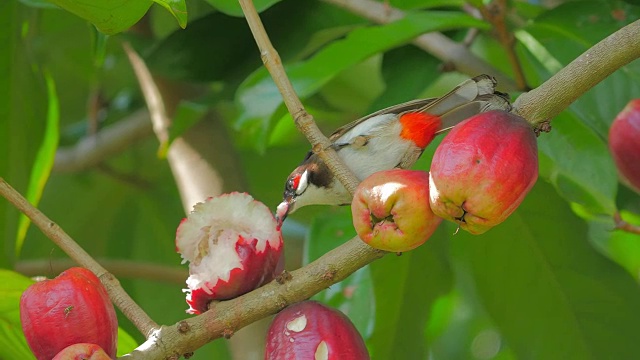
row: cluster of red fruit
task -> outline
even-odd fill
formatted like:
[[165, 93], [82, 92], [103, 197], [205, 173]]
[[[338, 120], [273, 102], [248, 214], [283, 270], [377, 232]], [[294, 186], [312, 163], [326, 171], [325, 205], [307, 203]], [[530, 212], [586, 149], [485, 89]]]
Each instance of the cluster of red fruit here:
[[361, 239], [373, 247], [387, 251], [400, 252], [411, 250], [424, 243], [432, 234], [443, 219], [455, 222], [463, 229], [473, 234], [481, 234], [505, 220], [517, 208], [536, 181], [538, 174], [537, 147], [536, 136], [531, 126], [522, 118], [509, 112], [496, 110], [478, 114], [456, 125], [446, 136], [435, 152], [429, 172], [417, 170], [389, 170], [375, 173], [359, 184], [353, 200], [352, 211], [354, 226]]
[[115, 358], [116, 353], [118, 326], [115, 310], [104, 287], [92, 272], [84, 268], [75, 267], [65, 271], [54, 279], [41, 281], [32, 285], [22, 294], [20, 302], [20, 315], [22, 327], [29, 347], [38, 360], [74, 360], [78, 359], [95, 360], [109, 360]]

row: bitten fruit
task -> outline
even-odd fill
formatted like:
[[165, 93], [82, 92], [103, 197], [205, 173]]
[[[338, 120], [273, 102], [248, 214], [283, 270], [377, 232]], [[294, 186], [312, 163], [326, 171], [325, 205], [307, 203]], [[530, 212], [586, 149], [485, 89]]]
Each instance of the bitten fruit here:
[[538, 174], [537, 141], [532, 127], [521, 117], [504, 111], [488, 111], [474, 116], [456, 125], [446, 136], [435, 151], [430, 170], [430, 200], [431, 208], [435, 214], [445, 219], [458, 223], [461, 228], [473, 234], [481, 234], [505, 220], [517, 208], [536, 181]]
[[422, 171], [394, 169], [374, 173], [359, 184], [354, 195], [351, 207], [354, 227], [360, 238], [374, 248], [394, 252], [404, 252], [415, 248], [424, 243], [433, 233], [440, 223], [442, 219], [434, 215], [429, 204], [429, 173]]
[[45, 280], [35, 283], [26, 289], [20, 299], [20, 317], [22, 326], [28, 345], [38, 360], [50, 360], [67, 346], [78, 343], [89, 343], [96, 344], [102, 348], [108, 356], [114, 358], [116, 353], [118, 325], [115, 310], [104, 287], [92, 272], [84, 268], [74, 267], [63, 272], [53, 280]]
[[52, 360], [111, 360], [112, 358], [107, 355], [101, 347], [95, 344], [85, 343], [77, 343], [69, 346], [65, 348], [56, 355]]
[[176, 248], [183, 258], [183, 262], [189, 261], [190, 276], [187, 280], [186, 300], [190, 307], [187, 313], [198, 314], [206, 311], [211, 300], [231, 299], [248, 292], [272, 280], [276, 274], [283, 270], [283, 242], [281, 232], [271, 211], [263, 204], [255, 200], [248, 194], [235, 192], [208, 199], [194, 206], [194, 210], [182, 222], [177, 229]]
[[640, 194], [640, 99], [635, 99], [630, 101], [624, 109], [617, 115], [612, 124], [609, 133], [609, 148], [621, 178], [621, 181]]
[[270, 326], [267, 336], [265, 356], [265, 360], [365, 360], [370, 358], [362, 338], [350, 320], [341, 312], [314, 301], [305, 301], [290, 306], [281, 311], [274, 319]]

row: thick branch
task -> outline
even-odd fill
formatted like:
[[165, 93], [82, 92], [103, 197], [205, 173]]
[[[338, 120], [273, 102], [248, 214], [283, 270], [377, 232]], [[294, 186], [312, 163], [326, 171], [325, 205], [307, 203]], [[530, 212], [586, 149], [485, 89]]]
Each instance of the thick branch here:
[[0, 194], [6, 198], [18, 209], [22, 212], [49, 238], [75, 261], [80, 265], [92, 271], [98, 276], [108, 292], [112, 301], [135, 326], [139, 329], [142, 334], [147, 335], [159, 327], [131, 298], [124, 290], [117, 279], [98, 263], [55, 223], [34, 207], [20, 194], [7, 183], [4, 179], [0, 177]]
[[[453, 64], [456, 70], [467, 75], [472, 76], [485, 73], [493, 76], [497, 79], [502, 91], [510, 91], [517, 90], [517, 87], [513, 80], [491, 65], [475, 55], [463, 45], [455, 42], [446, 36], [438, 32], [434, 32], [421, 35], [414, 40], [413, 44], [444, 62], [449, 64]], [[322, 0], [324, 1], [333, 4], [377, 23], [388, 23], [400, 19], [404, 17], [404, 13], [383, 3], [371, 0]]]
[[368, 246], [358, 238], [354, 238], [338, 248], [331, 251], [312, 263], [291, 273], [291, 279], [281, 284], [275, 281], [249, 293], [234, 299], [213, 304], [206, 313], [177, 323], [171, 326], [164, 326], [137, 349], [123, 358], [128, 359], [162, 359], [191, 352], [212, 340], [230, 334], [251, 323], [279, 311], [287, 305], [302, 301], [333, 284], [342, 280], [360, 268], [385, 254]]
[[261, 54], [262, 59], [283, 97], [284, 102], [289, 112], [294, 118], [297, 128], [304, 134], [311, 144], [313, 151], [317, 154], [349, 192], [353, 194], [358, 183], [357, 179], [350, 169], [343, 163], [334, 150], [330, 147], [331, 143], [322, 133], [317, 126], [312, 116], [305, 110], [284, 70], [280, 57], [270, 41], [259, 16], [251, 0], [239, 0], [241, 6]]
[[546, 121], [550, 120], [570, 105], [575, 100], [615, 71], [634, 60], [640, 58], [640, 20], [637, 20], [614, 33], [589, 49], [544, 83], [531, 91], [518, 97], [514, 104], [515, 111], [534, 125], [539, 125]]

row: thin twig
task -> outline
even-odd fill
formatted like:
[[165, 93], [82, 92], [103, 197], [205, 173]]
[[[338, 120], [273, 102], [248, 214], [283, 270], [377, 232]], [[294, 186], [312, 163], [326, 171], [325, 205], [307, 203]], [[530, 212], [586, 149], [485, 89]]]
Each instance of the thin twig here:
[[639, 234], [640, 236], [640, 226], [635, 225], [627, 222], [623, 220], [619, 212], [615, 212], [613, 217], [614, 219], [615, 229], [620, 230], [634, 234]]
[[[441, 33], [437, 32], [432, 32], [417, 37], [413, 42], [417, 47], [429, 53], [442, 61], [446, 64], [451, 64], [457, 71], [471, 76], [475, 76], [479, 74], [489, 74], [493, 76], [498, 80], [500, 91], [510, 91], [517, 90], [517, 85], [512, 79], [490, 64], [474, 54], [462, 44], [457, 43]], [[371, 0], [322, 0], [328, 3], [341, 7], [353, 13], [368, 19], [376, 23], [384, 24], [400, 19], [404, 17], [404, 12], [392, 7], [385, 8], [385, 4]]]
[[523, 94], [517, 98], [514, 104], [514, 111], [529, 121], [532, 125], [537, 126], [553, 118], [570, 105], [575, 100], [615, 71], [634, 60], [640, 58], [640, 19], [615, 32], [586, 51], [540, 86], [527, 93]]
[[54, 164], [52, 172], [74, 172], [86, 170], [97, 165], [106, 159], [116, 154], [125, 150], [134, 142], [146, 137], [152, 133], [152, 126], [149, 120], [149, 113], [145, 110], [139, 110], [129, 115], [125, 118], [110, 126], [100, 130], [96, 134], [85, 137], [72, 146], [64, 148], [59, 148], [56, 152]]
[[[249, 324], [279, 311], [290, 304], [305, 300], [333, 284], [342, 280], [363, 266], [383, 256], [385, 252], [371, 248], [358, 238], [354, 238], [308, 265], [291, 273], [291, 279], [281, 284], [275, 281], [237, 298], [212, 304], [207, 312], [201, 315], [181, 321], [171, 326], [164, 326], [147, 341], [126, 357], [127, 360], [148, 359], [162, 359], [191, 352], [214, 339], [222, 337], [224, 333], [231, 334]], [[179, 332], [178, 327], [189, 330], [186, 332]]]
[[[175, 284], [185, 286], [185, 280], [188, 276], [188, 270], [182, 267], [172, 266], [141, 262], [138, 260], [110, 259], [106, 258], [95, 260], [113, 275], [120, 279], [125, 278]], [[57, 274], [73, 266], [77, 266], [75, 261], [65, 258], [61, 259], [23, 260], [16, 262], [14, 266], [14, 270], [27, 276], [31, 276]]]
[[241, 6], [259, 49], [263, 61], [283, 97], [284, 102], [289, 112], [294, 118], [297, 128], [304, 134], [311, 144], [313, 150], [352, 195], [358, 183], [357, 179], [350, 169], [346, 167], [335, 151], [330, 147], [331, 143], [322, 133], [316, 124], [313, 118], [304, 108], [287, 76], [279, 56], [272, 44], [266, 32], [259, 16], [251, 0], [239, 0]]
[[112, 301], [135, 326], [145, 336], [149, 334], [159, 327], [132, 299], [124, 290], [116, 278], [98, 263], [67, 234], [55, 223], [34, 207], [19, 193], [14, 189], [0, 176], [0, 194], [12, 203], [16, 208], [22, 212], [49, 238], [74, 260], [80, 265], [90, 270], [96, 274], [107, 290]]
[[527, 91], [529, 90], [521, 63], [515, 51], [515, 38], [507, 27], [506, 20], [507, 4], [506, 0], [495, 0], [488, 6], [480, 5], [478, 8], [483, 18], [492, 24], [497, 36], [498, 40], [506, 52], [508, 60], [513, 70], [518, 88], [521, 91]]

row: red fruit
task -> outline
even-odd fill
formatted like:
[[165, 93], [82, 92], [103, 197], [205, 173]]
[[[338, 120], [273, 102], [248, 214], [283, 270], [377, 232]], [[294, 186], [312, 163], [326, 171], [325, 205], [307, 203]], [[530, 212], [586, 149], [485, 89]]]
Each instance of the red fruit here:
[[636, 99], [630, 101], [627, 105], [618, 115], [612, 123], [609, 133], [609, 148], [620, 175], [622, 182], [640, 194], [640, 99]]
[[456, 222], [464, 229], [473, 234], [480, 234], [505, 220], [518, 206], [535, 183], [538, 175], [537, 146], [536, 138], [532, 128], [522, 117], [503, 111], [488, 111], [474, 116], [460, 123], [450, 131], [436, 150], [432, 162], [430, 172], [430, 201], [433, 212], [442, 218]]
[[370, 358], [363, 340], [359, 333], [349, 319], [339, 311], [328, 307], [315, 301], [306, 301], [289, 306], [281, 311], [274, 319], [270, 326], [267, 337], [267, 342], [264, 360], [363, 360]]
[[85, 343], [77, 343], [69, 346], [65, 348], [56, 355], [52, 360], [111, 360], [111, 357], [108, 356], [101, 347], [95, 344]]
[[395, 169], [377, 172], [373, 174], [360, 183], [355, 192], [351, 210], [355, 229], [361, 239], [372, 247], [383, 250], [395, 252], [403, 252], [413, 249], [422, 244], [432, 235], [442, 219], [434, 215], [429, 204], [429, 173], [422, 171]]
[[187, 280], [187, 302], [190, 306], [188, 313], [198, 314], [207, 310], [210, 302], [215, 299], [220, 300], [233, 298], [248, 292], [272, 280], [276, 274], [282, 271], [283, 267], [282, 255], [283, 243], [281, 232], [271, 211], [263, 204], [255, 200], [248, 194], [234, 192], [209, 199], [194, 206], [194, 210], [182, 221], [177, 230], [176, 247], [184, 262], [189, 261], [190, 276]]
[[53, 280], [45, 280], [35, 283], [25, 290], [21, 297], [20, 304], [20, 315], [22, 328], [29, 346], [37, 359], [42, 360], [50, 360], [63, 349], [70, 345], [78, 343], [89, 343], [96, 344], [103, 348], [110, 357], [115, 357], [116, 353], [118, 324], [114, 308], [105, 289], [96, 276], [90, 271], [84, 268], [74, 267], [63, 272]]

